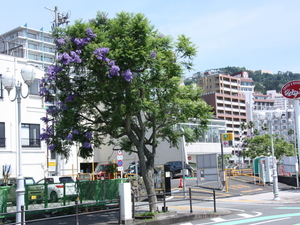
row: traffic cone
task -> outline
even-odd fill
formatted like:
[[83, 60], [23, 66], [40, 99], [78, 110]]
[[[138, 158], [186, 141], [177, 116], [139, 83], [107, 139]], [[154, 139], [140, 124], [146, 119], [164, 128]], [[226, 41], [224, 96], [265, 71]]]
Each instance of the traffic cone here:
[[180, 183], [178, 188], [183, 188], [183, 180], [181, 176], [180, 178]]

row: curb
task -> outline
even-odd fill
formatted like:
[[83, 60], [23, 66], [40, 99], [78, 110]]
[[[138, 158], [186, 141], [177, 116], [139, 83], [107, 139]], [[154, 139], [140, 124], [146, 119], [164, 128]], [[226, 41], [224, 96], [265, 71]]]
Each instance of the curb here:
[[184, 222], [188, 222], [194, 220], [207, 218], [211, 218], [218, 217], [231, 214], [231, 212], [229, 211], [224, 211], [226, 212], [217, 213], [219, 212], [213, 213], [196, 213], [184, 214], [180, 213], [174, 216], [160, 219], [156, 219], [149, 221], [140, 221], [140, 222], [136, 220], [128, 223], [128, 224], [145, 225], [166, 225], [180, 223]]

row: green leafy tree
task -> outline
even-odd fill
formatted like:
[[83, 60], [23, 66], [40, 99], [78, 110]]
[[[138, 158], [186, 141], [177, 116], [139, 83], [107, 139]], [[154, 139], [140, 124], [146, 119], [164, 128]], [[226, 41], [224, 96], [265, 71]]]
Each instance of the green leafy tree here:
[[[251, 138], [248, 138], [244, 140], [243, 147], [244, 148], [243, 155], [252, 159], [262, 156], [270, 156], [272, 155], [271, 142], [271, 136], [268, 134], [266, 134], [262, 136], [258, 135]], [[281, 138], [278, 137], [278, 135], [273, 135], [274, 151], [274, 155], [278, 160], [285, 156], [293, 156], [295, 152], [294, 147], [293, 145], [285, 141]]]
[[75, 144], [79, 144], [79, 156], [86, 158], [91, 156], [94, 151], [105, 145], [111, 145], [115, 150], [120, 149], [138, 154], [141, 171], [150, 203], [149, 207], [151, 212], [156, 211], [156, 196], [152, 177], [154, 166], [154, 160], [160, 140], [169, 142], [171, 146], [178, 146], [182, 134], [180, 130], [174, 129], [175, 125], [186, 122], [193, 117], [200, 121], [199, 126], [205, 128], [211, 115], [211, 108], [201, 98], [202, 91], [193, 85], [187, 86], [180, 85], [183, 77], [184, 69], [191, 69], [192, 61], [196, 54], [195, 47], [186, 36], [181, 35], [174, 41], [172, 37], [163, 35], [154, 28], [143, 14], [134, 14], [123, 12], [117, 14], [115, 18], [108, 19], [106, 13], [98, 12], [96, 18], [86, 22], [78, 21], [73, 25], [63, 29], [58, 29], [55, 33], [58, 55], [57, 64], [49, 67], [45, 78], [42, 84], [41, 94], [47, 102], [55, 102], [54, 106], [48, 107], [47, 114], [43, 119], [48, 125], [41, 136], [41, 140], [45, 140], [51, 150], [68, 157], [70, 153], [70, 148]]

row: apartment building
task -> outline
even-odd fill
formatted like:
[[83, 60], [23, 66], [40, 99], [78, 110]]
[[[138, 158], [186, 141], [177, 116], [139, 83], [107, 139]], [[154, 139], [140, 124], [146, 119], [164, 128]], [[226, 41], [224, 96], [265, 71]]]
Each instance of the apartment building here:
[[0, 53], [17, 57], [25, 58], [29, 64], [33, 64], [45, 68], [53, 63], [55, 59], [55, 45], [53, 42], [54, 40], [50, 32], [44, 32], [43, 29], [39, 30], [30, 28], [26, 26], [20, 26], [3, 34], [0, 35]]
[[240, 127], [241, 123], [247, 123], [246, 102], [246, 98], [242, 91], [242, 82], [241, 77], [237, 76], [232, 76], [228, 74], [217, 73], [205, 72], [202, 77], [198, 77], [196, 83], [203, 89], [204, 93], [202, 97], [206, 102], [214, 108], [214, 113], [216, 118], [226, 121], [227, 133], [234, 133], [235, 139], [237, 141], [239, 141]]

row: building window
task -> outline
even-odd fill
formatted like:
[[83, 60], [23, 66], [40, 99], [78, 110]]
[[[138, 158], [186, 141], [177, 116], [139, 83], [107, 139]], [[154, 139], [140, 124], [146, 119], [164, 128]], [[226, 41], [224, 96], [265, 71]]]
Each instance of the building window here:
[[0, 147], [5, 147], [5, 123], [4, 122], [0, 122]]
[[35, 60], [39, 60], [37, 55], [29, 54], [28, 57], [30, 59]]
[[40, 86], [39, 88], [40, 83], [40, 79], [35, 79], [34, 81], [30, 86], [30, 88], [29, 93], [33, 95], [37, 95], [39, 94]]
[[38, 48], [36, 44], [29, 43], [28, 46], [29, 49], [32, 49], [37, 50]]
[[50, 151], [50, 159], [56, 159], [56, 152], [52, 151]]
[[37, 39], [37, 35], [32, 33], [28, 33], [28, 38], [35, 39]]
[[40, 125], [38, 124], [21, 124], [21, 141], [22, 147], [40, 147], [40, 141], [39, 137], [40, 133]]

